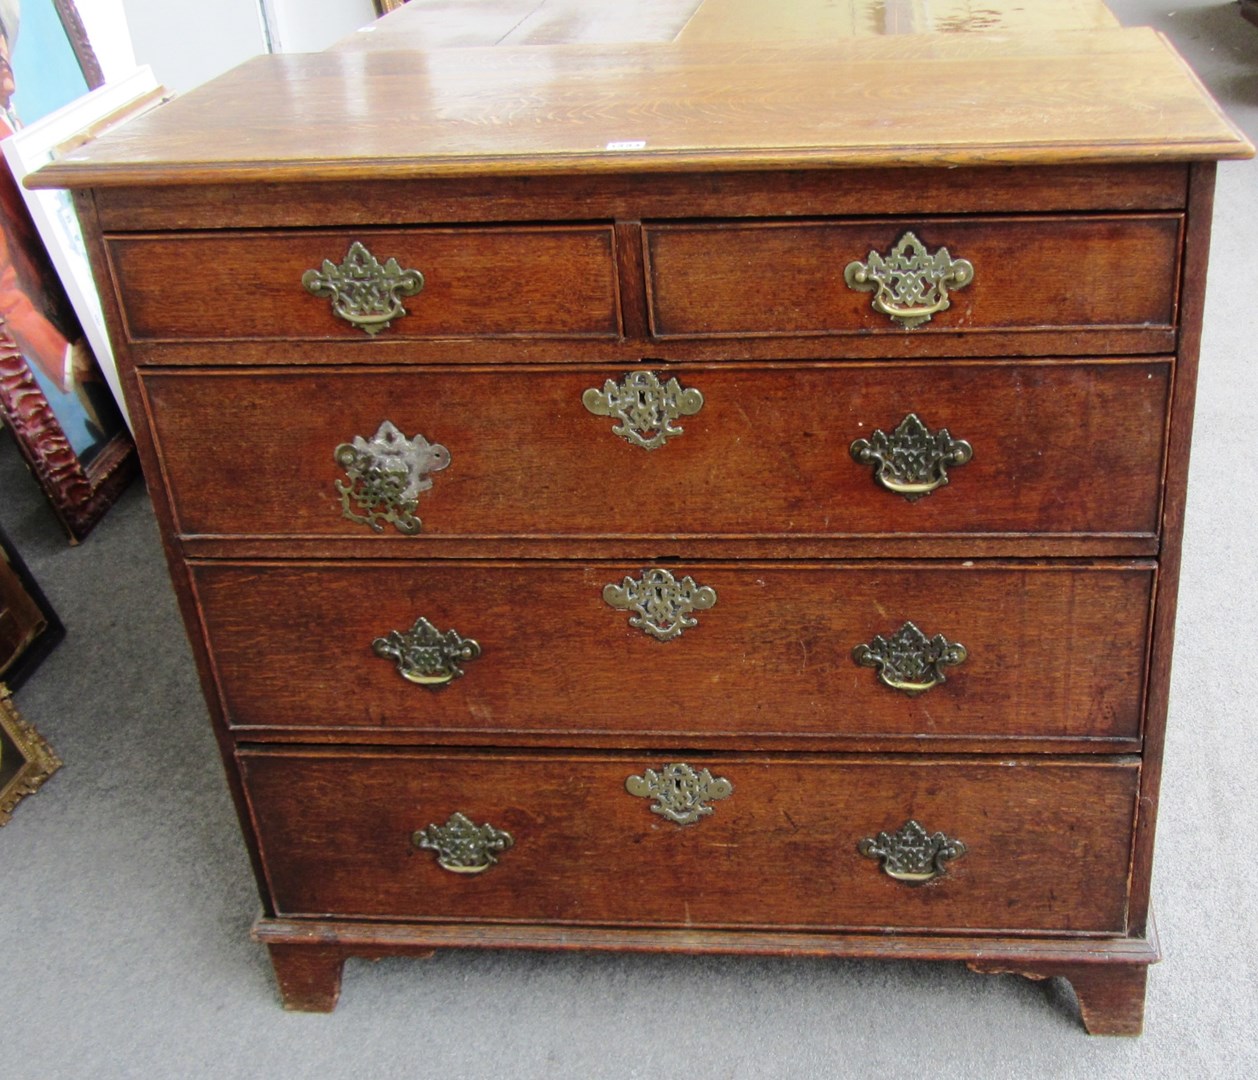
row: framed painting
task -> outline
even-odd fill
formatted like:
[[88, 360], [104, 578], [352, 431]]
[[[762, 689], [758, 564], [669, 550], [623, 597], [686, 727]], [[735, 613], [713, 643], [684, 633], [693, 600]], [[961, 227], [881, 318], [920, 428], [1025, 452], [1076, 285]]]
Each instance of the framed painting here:
[[63, 763], [34, 728], [20, 717], [12, 703], [8, 687], [0, 682], [0, 827], [8, 822], [18, 802], [24, 797], [35, 792]]
[[0, 680], [16, 690], [64, 637], [64, 627], [16, 549], [0, 528]]
[[[7, 166], [0, 169], [0, 414], [13, 432], [22, 453], [72, 540], [83, 539], [137, 471], [135, 450], [125, 420], [78, 315], [38, 233], [15, 178]], [[64, 13], [75, 10], [69, 0], [0, 0], [0, 138], [82, 97], [100, 72], [79, 59], [91, 53], [75, 17], [67, 22]]]
[[125, 417], [126, 410], [112, 347], [71, 194], [61, 190], [29, 190], [22, 186], [26, 175], [53, 161], [57, 154], [69, 150], [103, 131], [164, 101], [164, 91], [146, 65], [125, 78], [102, 86], [0, 140], [0, 146], [50, 258], [69, 299], [103, 375]]

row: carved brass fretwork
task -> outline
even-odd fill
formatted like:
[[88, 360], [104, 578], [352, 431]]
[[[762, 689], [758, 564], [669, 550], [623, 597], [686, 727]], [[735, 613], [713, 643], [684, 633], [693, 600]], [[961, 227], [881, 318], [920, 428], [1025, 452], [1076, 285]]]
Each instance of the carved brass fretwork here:
[[415, 515], [419, 494], [433, 486], [428, 474], [446, 468], [451, 462], [450, 452], [441, 444], [431, 444], [419, 433], [409, 440], [387, 419], [369, 441], [356, 435], [351, 443], [341, 444], [335, 448], [335, 459], [345, 470], [350, 480], [335, 482], [345, 519], [369, 525], [375, 532], [382, 532], [385, 524], [392, 524], [402, 533], [410, 535], [420, 532], [423, 523]]
[[436, 688], [466, 674], [459, 665], [481, 656], [481, 647], [475, 640], [463, 638], [453, 628], [443, 633], [425, 618], [419, 617], [410, 630], [404, 633], [394, 630], [387, 635], [373, 640], [373, 649], [377, 655], [394, 661], [402, 677], [415, 684]]
[[877, 634], [870, 643], [857, 645], [851, 654], [857, 664], [878, 669], [878, 678], [890, 688], [915, 697], [946, 681], [942, 668], [961, 664], [969, 654], [963, 645], [950, 642], [941, 634], [929, 639], [913, 622], [907, 622], [887, 639]]
[[690, 416], [699, 412], [704, 402], [702, 392], [693, 388], [682, 388], [675, 377], [663, 383], [649, 370], [626, 373], [618, 384], [608, 379], [602, 389], [590, 388], [583, 393], [583, 404], [593, 415], [614, 417], [620, 421], [611, 431], [632, 444], [650, 451], [663, 446], [667, 440], [683, 434], [684, 428], [673, 423], [681, 416]]
[[953, 259], [945, 247], [932, 255], [911, 230], [905, 233], [886, 256], [871, 250], [865, 262], [853, 261], [846, 267], [844, 277], [848, 286], [855, 290], [875, 292], [872, 307], [905, 328], [913, 328], [930, 321], [933, 316], [951, 306], [948, 289], [962, 289], [974, 279], [974, 267], [964, 259]]
[[345, 258], [339, 265], [325, 259], [320, 270], [311, 269], [304, 272], [301, 281], [304, 288], [314, 296], [331, 299], [334, 314], [372, 336], [389, 327], [393, 319], [407, 314], [400, 297], [416, 295], [423, 287], [424, 279], [421, 271], [402, 268], [394, 257], [382, 264], [361, 242], [352, 243]]
[[685, 763], [671, 763], [659, 770], [645, 769], [641, 776], [635, 775], [628, 777], [625, 783], [626, 790], [633, 796], [654, 799], [651, 811], [679, 825], [689, 825], [715, 812], [708, 802], [725, 799], [733, 793], [733, 785], [726, 778], [714, 777], [706, 767], [698, 772]]
[[439, 866], [454, 873], [473, 874], [484, 872], [497, 863], [497, 855], [512, 847], [515, 840], [506, 832], [498, 829], [487, 823], [477, 827], [465, 814], [455, 812], [443, 826], [434, 823], [412, 834], [412, 842], [416, 848], [435, 852]]
[[967, 441], [953, 438], [946, 427], [933, 434], [915, 413], [909, 413], [890, 436], [880, 429], [874, 431], [868, 439], [858, 439], [851, 444], [850, 452], [856, 463], [875, 466], [874, 479], [884, 489], [913, 502], [948, 484], [948, 466], [963, 466], [972, 459], [973, 449]]
[[680, 636], [686, 629], [697, 625], [697, 619], [690, 615], [692, 611], [711, 609], [718, 599], [714, 589], [697, 585], [689, 575], [678, 581], [669, 571], [657, 568], [644, 571], [639, 579], [626, 577], [621, 585], [609, 584], [602, 590], [605, 602], [617, 609], [637, 612], [629, 620], [629, 624], [662, 641]]
[[964, 855], [967, 847], [960, 841], [951, 839], [940, 831], [931, 835], [915, 820], [910, 820], [896, 833], [879, 832], [876, 837], [867, 837], [858, 843], [860, 855], [881, 860], [883, 871], [894, 879], [912, 884], [925, 883], [945, 873], [947, 863]]

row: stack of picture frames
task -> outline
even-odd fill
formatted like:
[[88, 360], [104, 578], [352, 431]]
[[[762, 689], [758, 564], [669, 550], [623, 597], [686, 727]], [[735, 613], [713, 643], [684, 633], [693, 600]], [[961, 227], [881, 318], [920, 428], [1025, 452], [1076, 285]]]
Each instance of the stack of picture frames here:
[[0, 529], [0, 827], [8, 822], [16, 805], [24, 796], [34, 793], [61, 765], [59, 758], [39, 733], [19, 716], [10, 698], [10, 689], [17, 689], [64, 636], [63, 626], [16, 550]]
[[56, 754], [34, 728], [20, 717], [11, 700], [9, 689], [0, 682], [0, 827], [9, 821], [18, 802], [27, 795], [33, 794], [63, 764]]
[[15, 691], [64, 637], [64, 627], [16, 549], [10, 542], [4, 531], [0, 528], [0, 683]]
[[91, 136], [163, 100], [148, 68], [107, 86], [72, 0], [0, 0], [0, 144], [6, 162], [0, 162], [0, 415], [73, 542], [82, 541], [137, 473], [139, 467], [118, 383], [117, 371], [77, 219], [68, 193], [25, 191], [21, 182], [25, 175]]

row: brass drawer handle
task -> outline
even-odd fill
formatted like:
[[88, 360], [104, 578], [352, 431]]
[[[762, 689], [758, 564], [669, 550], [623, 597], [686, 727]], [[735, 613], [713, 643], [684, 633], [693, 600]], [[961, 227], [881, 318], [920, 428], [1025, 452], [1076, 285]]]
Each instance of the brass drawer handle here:
[[691, 577], [685, 576], [679, 581], [666, 569], [645, 570], [637, 580], [626, 576], [620, 585], [608, 584], [603, 591], [603, 598], [607, 604], [616, 609], [637, 612], [629, 620], [630, 625], [659, 640], [666, 641], [679, 636], [688, 628], [696, 626], [697, 621], [690, 612], [711, 609], [718, 599], [714, 588], [697, 585]]
[[714, 813], [714, 809], [706, 803], [727, 798], [733, 793], [733, 785], [726, 778], [714, 777], [706, 767], [698, 772], [686, 763], [671, 763], [659, 770], [645, 769], [642, 775], [632, 775], [626, 779], [625, 786], [628, 793], [637, 797], [654, 799], [651, 811], [679, 825], [688, 825]]
[[934, 315], [951, 307], [948, 288], [961, 289], [974, 279], [974, 267], [966, 259], [952, 259], [946, 247], [931, 255], [912, 231], [904, 233], [887, 256], [871, 250], [866, 262], [852, 261], [845, 269], [844, 280], [852, 290], [875, 292], [871, 307], [905, 328], [914, 328], [931, 320]]
[[968, 651], [962, 644], [950, 642], [941, 634], [929, 639], [911, 620], [888, 638], [877, 634], [869, 644], [858, 644], [851, 655], [857, 664], [877, 669], [880, 681], [889, 688], [916, 697], [947, 681], [942, 667], [958, 665], [967, 659]]
[[897, 833], [879, 832], [876, 837], [863, 838], [858, 845], [860, 855], [881, 860], [882, 870], [896, 880], [912, 884], [921, 884], [945, 874], [947, 863], [964, 855], [967, 847], [960, 841], [951, 839], [940, 831], [931, 835], [915, 820], [909, 820]]
[[338, 445], [334, 452], [335, 460], [346, 472], [349, 481], [335, 480], [335, 486], [340, 498], [343, 515], [348, 520], [368, 525], [376, 532], [382, 532], [385, 524], [393, 524], [402, 534], [413, 535], [421, 530], [423, 522], [415, 515], [419, 494], [434, 486], [427, 474], [447, 468], [452, 457], [444, 445], [429, 442], [419, 433], [409, 440], [387, 419], [370, 440], [355, 436], [352, 442]]
[[679, 417], [693, 415], [699, 412], [704, 402], [702, 392], [693, 388], [682, 388], [675, 377], [662, 384], [653, 372], [645, 371], [629, 372], [617, 383], [607, 379], [602, 389], [592, 388], [585, 390], [582, 399], [585, 408], [594, 415], [614, 417], [620, 421], [611, 431], [630, 443], [647, 450], [654, 450], [664, 445], [667, 440], [684, 433], [684, 428], [673, 424]]
[[439, 865], [448, 871], [461, 874], [476, 874], [484, 872], [497, 863], [497, 855], [513, 846], [514, 841], [510, 834], [487, 823], [478, 827], [462, 813], [454, 812], [443, 827], [434, 823], [412, 834], [412, 843], [418, 849], [435, 851]]
[[475, 640], [464, 638], [452, 629], [443, 633], [425, 618], [419, 617], [410, 630], [404, 633], [395, 630], [373, 641], [373, 649], [378, 656], [395, 661], [398, 673], [409, 682], [434, 688], [444, 685], [465, 674], [459, 664], [475, 659], [481, 655], [481, 646]]
[[854, 460], [861, 465], [873, 465], [875, 481], [886, 490], [913, 502], [948, 484], [948, 466], [963, 466], [972, 459], [973, 449], [967, 441], [952, 438], [947, 427], [933, 434], [915, 413], [910, 413], [889, 436], [879, 428], [867, 439], [858, 439], [851, 444], [850, 453]]
[[304, 272], [301, 279], [302, 286], [313, 296], [331, 299], [333, 314], [372, 336], [389, 327], [392, 320], [407, 314], [400, 297], [416, 295], [423, 287], [424, 279], [420, 270], [402, 269], [395, 258], [390, 258], [383, 264], [360, 242], [354, 241], [339, 266], [325, 259], [320, 270], [311, 269]]

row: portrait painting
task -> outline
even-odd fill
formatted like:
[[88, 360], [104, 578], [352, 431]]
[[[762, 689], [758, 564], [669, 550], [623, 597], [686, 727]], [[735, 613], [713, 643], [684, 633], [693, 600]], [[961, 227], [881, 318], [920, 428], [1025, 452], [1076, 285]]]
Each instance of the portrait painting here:
[[[73, 540], [83, 538], [135, 471], [135, 451], [122, 413], [9, 167], [0, 163], [0, 409], [25, 458]], [[0, 138], [8, 137], [27, 123], [85, 95], [93, 78], [91, 62], [85, 68], [79, 57], [90, 52], [70, 0], [0, 0]]]

